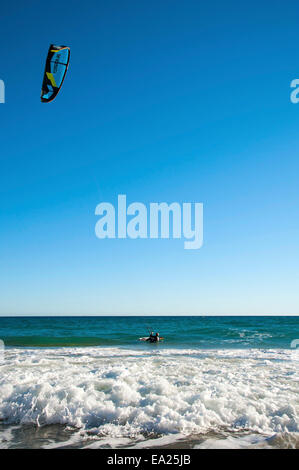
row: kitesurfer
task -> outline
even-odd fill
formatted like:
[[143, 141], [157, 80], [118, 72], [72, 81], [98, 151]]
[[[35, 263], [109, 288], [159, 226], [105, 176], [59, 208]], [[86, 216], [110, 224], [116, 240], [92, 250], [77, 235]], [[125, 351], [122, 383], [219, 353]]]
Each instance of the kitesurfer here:
[[150, 335], [146, 341], [153, 342], [155, 342], [155, 336], [153, 332], [150, 332]]
[[155, 333], [151, 332], [149, 338], [148, 337], [147, 341], [152, 342], [156, 342], [160, 341], [159, 333], [153, 334]]

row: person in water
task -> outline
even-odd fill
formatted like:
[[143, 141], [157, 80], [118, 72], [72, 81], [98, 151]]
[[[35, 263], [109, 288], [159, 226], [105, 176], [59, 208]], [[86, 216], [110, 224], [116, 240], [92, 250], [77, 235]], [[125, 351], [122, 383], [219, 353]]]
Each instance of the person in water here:
[[148, 337], [147, 341], [152, 342], [158, 342], [160, 340], [159, 335], [159, 333], [156, 333], [155, 336], [153, 332], [151, 332], [149, 338]]
[[150, 332], [150, 335], [146, 341], [154, 342], [155, 338], [155, 336], [153, 332]]

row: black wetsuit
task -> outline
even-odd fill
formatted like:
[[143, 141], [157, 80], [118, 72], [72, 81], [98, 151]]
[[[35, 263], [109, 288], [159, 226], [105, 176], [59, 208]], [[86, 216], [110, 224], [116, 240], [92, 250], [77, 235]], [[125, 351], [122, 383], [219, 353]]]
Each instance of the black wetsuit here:
[[154, 343], [152, 342], [157, 342], [159, 341], [159, 337], [156, 335], [150, 335], [148, 339], [146, 340], [148, 341]]

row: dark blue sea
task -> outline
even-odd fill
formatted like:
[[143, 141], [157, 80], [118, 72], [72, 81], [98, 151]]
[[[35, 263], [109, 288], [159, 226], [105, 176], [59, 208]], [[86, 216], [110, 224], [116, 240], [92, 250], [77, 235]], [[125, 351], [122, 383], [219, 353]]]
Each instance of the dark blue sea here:
[[40, 347], [63, 346], [107, 346], [152, 347], [154, 345], [140, 344], [139, 338], [148, 336], [149, 329], [158, 333], [165, 338], [163, 342], [156, 346], [160, 348], [267, 348], [290, 348], [292, 340], [299, 338], [299, 317], [275, 316], [277, 317], [247, 317], [243, 316], [219, 317], [162, 316], [148, 317], [130, 317], [103, 316], [99, 317], [0, 317], [0, 338], [5, 342], [6, 346], [35, 346]]

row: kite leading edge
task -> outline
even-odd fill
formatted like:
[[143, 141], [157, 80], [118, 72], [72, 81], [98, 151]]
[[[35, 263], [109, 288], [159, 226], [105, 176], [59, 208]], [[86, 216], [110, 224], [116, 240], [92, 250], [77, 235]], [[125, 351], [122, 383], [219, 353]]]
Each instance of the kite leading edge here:
[[43, 80], [41, 97], [41, 101], [46, 103], [54, 100], [61, 88], [68, 68], [70, 56], [70, 48], [66, 46], [58, 46], [51, 44], [48, 52]]

